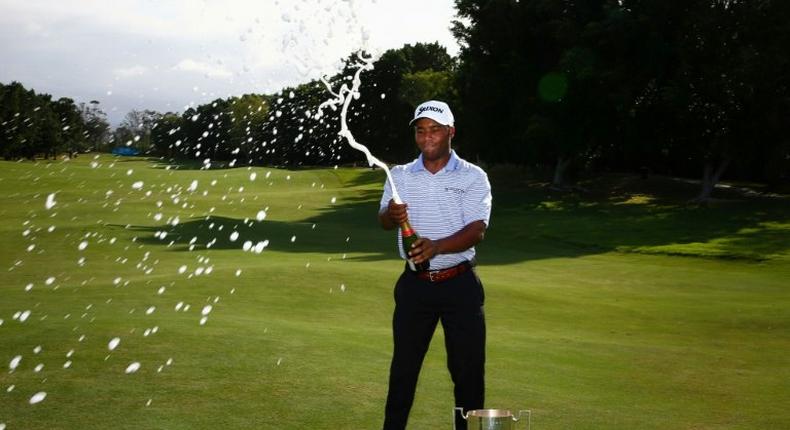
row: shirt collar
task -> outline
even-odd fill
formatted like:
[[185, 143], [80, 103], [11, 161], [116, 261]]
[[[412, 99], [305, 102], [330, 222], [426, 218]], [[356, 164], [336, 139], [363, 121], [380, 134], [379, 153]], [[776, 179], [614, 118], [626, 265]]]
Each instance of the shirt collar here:
[[[445, 171], [450, 172], [458, 169], [460, 163], [459, 159], [454, 150], [451, 149], [450, 158], [447, 163], [441, 171]], [[411, 172], [414, 173], [426, 170], [423, 163], [423, 157], [421, 153], [417, 160], [412, 163]]]

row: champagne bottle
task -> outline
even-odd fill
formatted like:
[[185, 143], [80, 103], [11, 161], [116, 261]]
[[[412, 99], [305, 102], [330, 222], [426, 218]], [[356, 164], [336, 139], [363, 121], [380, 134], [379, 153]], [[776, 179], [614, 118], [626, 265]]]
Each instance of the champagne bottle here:
[[407, 220], [400, 225], [403, 250], [407, 257], [407, 261], [409, 266], [412, 271], [424, 271], [429, 269], [429, 261], [425, 261], [419, 264], [415, 264], [408, 256], [412, 246], [420, 237], [410, 224], [408, 220]]

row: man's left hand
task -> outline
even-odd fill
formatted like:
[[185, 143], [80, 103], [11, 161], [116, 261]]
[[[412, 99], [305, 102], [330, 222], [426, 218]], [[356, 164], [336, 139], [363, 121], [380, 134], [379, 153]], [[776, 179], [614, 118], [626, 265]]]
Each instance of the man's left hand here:
[[439, 253], [439, 249], [438, 242], [421, 236], [414, 244], [409, 253], [410, 259], [416, 264], [421, 264], [421, 263], [429, 260]]

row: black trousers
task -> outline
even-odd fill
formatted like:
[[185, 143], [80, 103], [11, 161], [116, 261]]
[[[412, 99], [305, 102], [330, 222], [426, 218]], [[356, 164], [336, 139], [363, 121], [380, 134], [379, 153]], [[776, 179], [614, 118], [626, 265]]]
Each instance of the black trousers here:
[[[395, 309], [393, 319], [393, 331], [394, 349], [390, 370], [389, 387], [385, 411], [384, 430], [405, 429], [414, 396], [420, 370], [436, 326], [440, 321], [444, 330], [447, 355], [447, 364], [454, 386], [455, 405], [466, 410], [483, 409], [484, 399], [484, 374], [486, 329], [483, 309], [484, 299], [483, 287], [474, 270], [470, 270], [450, 280], [434, 283], [419, 279], [415, 274], [407, 269], [400, 277], [395, 287]], [[466, 421], [456, 416], [457, 428], [466, 430]], [[449, 416], [451, 411], [435, 411], [443, 416]]]

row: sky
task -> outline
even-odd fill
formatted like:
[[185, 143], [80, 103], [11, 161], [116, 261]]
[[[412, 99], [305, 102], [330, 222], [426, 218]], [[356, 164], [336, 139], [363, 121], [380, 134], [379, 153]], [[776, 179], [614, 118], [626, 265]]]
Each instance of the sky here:
[[0, 83], [16, 81], [37, 92], [51, 94], [53, 98], [68, 97], [80, 102], [98, 101], [114, 127], [130, 110], [152, 109], [161, 112], [180, 112], [215, 99], [251, 93], [273, 93], [283, 88], [333, 74], [339, 69], [341, 60], [360, 47], [377, 57], [388, 49], [399, 48], [405, 44], [440, 42], [452, 56], [460, 50], [449, 29], [456, 13], [453, 0], [226, 0], [113, 0], [0, 0]]

